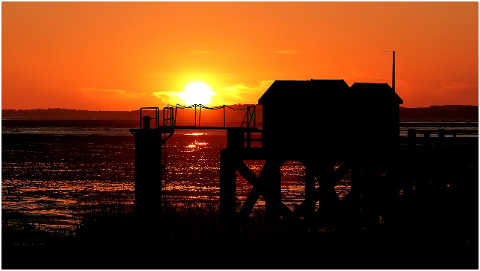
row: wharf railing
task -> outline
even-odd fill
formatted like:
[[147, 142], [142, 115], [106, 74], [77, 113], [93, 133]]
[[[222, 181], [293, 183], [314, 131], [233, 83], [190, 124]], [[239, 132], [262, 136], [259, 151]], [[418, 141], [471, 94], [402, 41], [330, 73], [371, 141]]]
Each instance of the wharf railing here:
[[478, 145], [478, 129], [467, 130], [463, 129], [446, 129], [442, 128], [438, 129], [412, 129], [408, 129], [407, 138], [403, 137], [400, 141], [400, 145], [407, 145], [410, 147], [421, 146], [428, 147], [437, 146], [441, 147], [447, 145]]
[[[256, 127], [256, 105], [248, 105], [244, 108], [237, 108], [232, 106], [226, 105], [217, 106], [211, 107], [206, 106], [202, 104], [195, 104], [188, 106], [178, 104], [174, 105], [168, 104], [163, 110], [164, 126], [176, 126], [176, 122], [178, 113], [178, 109], [194, 109], [194, 124], [193, 128], [201, 127], [201, 117], [202, 109], [207, 110], [219, 110], [223, 109], [223, 128], [227, 128], [226, 125], [226, 109], [237, 110], [246, 110], [245, 114], [240, 127], [248, 128], [252, 128]], [[198, 109], [198, 118], [197, 115], [197, 107]]]

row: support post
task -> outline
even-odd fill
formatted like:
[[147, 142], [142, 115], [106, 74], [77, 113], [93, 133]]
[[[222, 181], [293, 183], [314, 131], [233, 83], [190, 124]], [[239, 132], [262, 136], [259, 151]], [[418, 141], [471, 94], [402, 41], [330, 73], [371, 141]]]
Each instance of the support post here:
[[430, 136], [430, 132], [424, 132], [425, 147], [429, 147], [431, 143]]
[[162, 208], [161, 193], [161, 182], [162, 170], [166, 170], [161, 167], [161, 157], [162, 135], [158, 129], [148, 129], [145, 125], [143, 129], [137, 129], [134, 134], [135, 136], [135, 204], [134, 206], [136, 215], [146, 219], [153, 218], [159, 216]]
[[143, 116], [142, 120], [143, 122], [143, 129], [150, 129], [150, 123], [151, 117], [149, 116]]
[[194, 119], [195, 117], [194, 127], [198, 126], [196, 125], [197, 121], [197, 116], [196, 118], [197, 114], [196, 111], [197, 113], [196, 107], [197, 109], [197, 105], [195, 104], [194, 103], [195, 112]]
[[415, 147], [416, 145], [416, 133], [415, 129], [408, 129], [408, 146], [411, 147]]
[[265, 182], [264, 189], [265, 187], [265, 193], [269, 199], [265, 201], [265, 218], [267, 222], [275, 222], [279, 220], [281, 215], [280, 205], [281, 201], [281, 174], [280, 169], [283, 164], [280, 160], [274, 159], [266, 160], [264, 165], [265, 175], [266, 175], [263, 181]]
[[352, 213], [357, 214], [359, 213], [361, 204], [362, 180], [362, 173], [360, 165], [359, 165], [358, 161], [355, 161], [352, 166], [351, 171], [351, 191], [349, 196], [351, 201], [350, 204]]
[[375, 191], [376, 177], [375, 170], [372, 165], [368, 165], [362, 168], [362, 183], [363, 187], [362, 192], [362, 216], [364, 225], [369, 226], [374, 225], [376, 221], [375, 204]]
[[438, 129], [438, 145], [439, 147], [443, 147], [445, 143], [445, 131], [442, 127], [441, 129]]
[[220, 152], [220, 219], [225, 223], [232, 222], [235, 220], [236, 212], [236, 175], [235, 162], [236, 160], [231, 150], [225, 149]]
[[305, 167], [305, 210], [304, 208], [305, 219], [309, 220], [314, 218], [315, 210], [315, 206], [316, 202], [315, 197], [315, 174], [312, 168], [310, 167]]
[[335, 170], [334, 169], [334, 163], [326, 159], [322, 159], [318, 161], [315, 161], [314, 165], [316, 165], [317, 170], [316, 175], [319, 182], [318, 194], [319, 204], [319, 208], [318, 212], [321, 216], [322, 220], [327, 223], [333, 219], [338, 215], [336, 211], [337, 205], [339, 200], [334, 188], [336, 181], [334, 177]]
[[243, 129], [235, 128], [228, 128], [227, 131], [227, 148], [232, 150], [236, 150], [243, 149], [244, 147], [244, 131]]

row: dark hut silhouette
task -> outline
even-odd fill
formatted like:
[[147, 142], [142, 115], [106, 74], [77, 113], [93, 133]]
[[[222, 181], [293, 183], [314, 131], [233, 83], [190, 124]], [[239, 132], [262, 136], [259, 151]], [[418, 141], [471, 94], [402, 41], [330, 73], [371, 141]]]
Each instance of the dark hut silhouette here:
[[403, 101], [388, 84], [362, 83], [356, 83], [349, 87], [344, 80], [312, 80], [307, 81], [277, 80], [272, 84], [258, 101], [263, 107], [263, 147], [270, 152], [275, 152], [276, 149], [284, 153], [298, 153], [304, 155], [341, 153], [348, 152], [359, 147], [368, 145], [368, 149], [381, 149], [394, 146], [398, 142], [399, 132], [399, 106]]
[[384, 83], [380, 84], [376, 83], [355, 83], [350, 87], [351, 103], [351, 126], [354, 132], [353, 135], [360, 142], [357, 142], [358, 148], [367, 147], [374, 150], [390, 150], [398, 145], [400, 120], [399, 111], [399, 106], [403, 101], [388, 84]]
[[[356, 83], [349, 87], [344, 80], [312, 80], [305, 81], [275, 81], [257, 102], [263, 106], [263, 146], [268, 159], [300, 160], [310, 173], [306, 181], [306, 199], [303, 204], [307, 214], [313, 212], [313, 202], [318, 200], [320, 209], [317, 213], [326, 221], [335, 223], [356, 215], [346, 215], [346, 210], [359, 210], [359, 195], [364, 194], [362, 207], [370, 217], [374, 217], [375, 209], [376, 182], [390, 160], [395, 156], [399, 138], [399, 106], [403, 101], [388, 84]], [[337, 180], [351, 169], [352, 179], [356, 184], [346, 201], [340, 202], [334, 188]], [[319, 181], [319, 189], [310, 201], [307, 190], [315, 191], [315, 180]], [[343, 165], [335, 171], [334, 167], [339, 164]]]

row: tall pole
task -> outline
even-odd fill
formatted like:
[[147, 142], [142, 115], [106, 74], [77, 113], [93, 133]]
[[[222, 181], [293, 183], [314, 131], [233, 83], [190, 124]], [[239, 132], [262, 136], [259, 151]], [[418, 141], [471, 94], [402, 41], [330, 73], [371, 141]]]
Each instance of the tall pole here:
[[392, 78], [392, 86], [394, 93], [395, 91], [395, 51], [393, 51], [393, 63]]
[[383, 51], [386, 52], [393, 52], [393, 60], [392, 75], [392, 88], [395, 93], [395, 51]]

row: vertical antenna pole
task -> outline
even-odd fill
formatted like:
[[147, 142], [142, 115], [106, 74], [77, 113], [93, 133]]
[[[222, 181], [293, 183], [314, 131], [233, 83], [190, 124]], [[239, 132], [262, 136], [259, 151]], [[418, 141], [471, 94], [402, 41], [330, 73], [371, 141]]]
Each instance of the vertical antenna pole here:
[[395, 51], [393, 51], [393, 63], [392, 78], [392, 88], [395, 93]]

